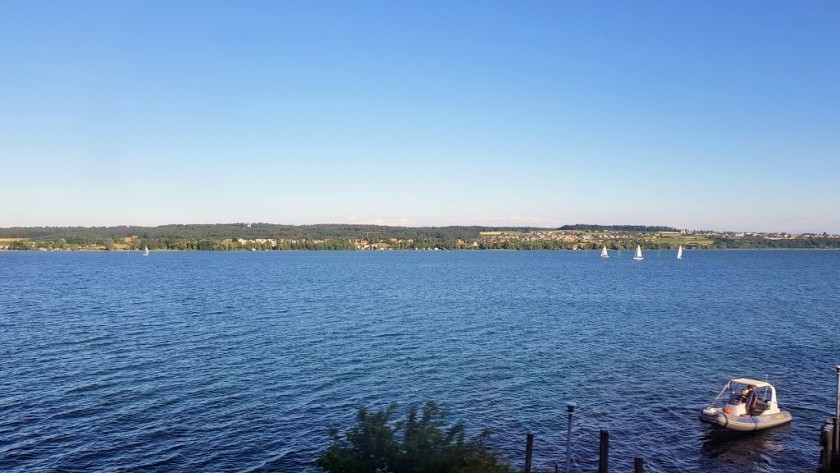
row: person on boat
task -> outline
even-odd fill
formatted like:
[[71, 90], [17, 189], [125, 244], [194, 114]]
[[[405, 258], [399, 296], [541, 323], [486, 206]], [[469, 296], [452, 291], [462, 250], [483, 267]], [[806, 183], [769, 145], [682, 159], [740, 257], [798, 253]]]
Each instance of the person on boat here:
[[738, 399], [739, 403], [746, 403], [749, 392], [748, 388], [743, 388], [741, 391]]
[[755, 409], [757, 405], [758, 401], [755, 391], [755, 385], [751, 385], [747, 389], [748, 393], [746, 397], [746, 406], [747, 412], [749, 416], [755, 416]]

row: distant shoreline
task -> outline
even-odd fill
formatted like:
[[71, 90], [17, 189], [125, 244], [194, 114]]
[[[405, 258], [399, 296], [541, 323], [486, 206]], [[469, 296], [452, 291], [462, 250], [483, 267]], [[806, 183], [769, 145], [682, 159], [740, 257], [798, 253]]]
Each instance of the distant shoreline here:
[[[403, 253], [426, 252], [436, 253], [457, 252], [588, 252], [596, 253], [601, 251], [597, 249], [571, 249], [565, 248], [543, 249], [515, 249], [490, 248], [486, 249], [448, 249], [444, 250], [422, 249], [393, 249], [371, 250], [347, 249], [279, 249], [253, 251], [255, 253], [281, 253], [332, 252], [352, 252], [356, 253], [383, 252], [399, 252]], [[136, 253], [142, 254], [144, 250], [132, 249], [42, 249], [28, 250], [0, 248], [0, 253]], [[781, 248], [763, 247], [741, 248], [713, 248], [690, 248], [685, 251], [725, 251], [729, 252], [746, 251], [837, 251], [840, 249], [836, 247], [818, 248]], [[252, 251], [244, 249], [230, 250], [173, 249], [150, 249], [150, 253], [251, 253]], [[648, 248], [642, 247], [643, 251], [650, 252], [664, 251], [671, 252], [676, 252], [675, 248]], [[619, 250], [610, 250], [611, 255], [619, 251], [633, 252], [631, 248]]]
[[153, 251], [167, 250], [184, 251], [220, 251], [357, 250], [370, 251], [393, 250], [599, 250], [605, 247], [609, 250], [631, 250], [639, 246], [645, 250], [708, 249], [840, 249], [840, 235], [824, 233], [788, 233], [726, 232], [691, 230], [660, 226], [622, 225], [570, 225], [557, 228], [456, 226], [444, 227], [392, 227], [369, 225], [326, 224], [298, 226], [256, 223], [171, 225], [155, 227], [32, 227], [0, 228], [0, 250], [73, 251], [139, 251], [146, 247]]

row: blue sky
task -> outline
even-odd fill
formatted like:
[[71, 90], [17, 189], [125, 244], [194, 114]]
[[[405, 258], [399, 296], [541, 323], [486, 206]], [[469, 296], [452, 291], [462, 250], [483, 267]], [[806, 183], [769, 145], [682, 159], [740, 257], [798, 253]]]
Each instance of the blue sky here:
[[643, 224], [712, 229], [840, 232], [840, 2], [756, 2], [323, 2], [39, 2], [6, 0], [0, 10], [0, 226], [201, 223], [250, 221], [294, 224], [361, 222], [409, 225], [512, 225], [555, 226], [570, 223]]

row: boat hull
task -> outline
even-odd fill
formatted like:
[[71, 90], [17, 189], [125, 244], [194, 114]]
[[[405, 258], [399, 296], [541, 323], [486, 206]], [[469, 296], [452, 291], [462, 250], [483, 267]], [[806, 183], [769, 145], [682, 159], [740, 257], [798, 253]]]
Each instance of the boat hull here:
[[774, 414], [754, 416], [738, 416], [725, 413], [718, 409], [712, 408], [707, 408], [702, 411], [699, 416], [700, 421], [711, 425], [716, 428], [735, 431], [753, 431], [766, 429], [786, 424], [792, 421], [792, 417], [790, 413], [786, 411], [780, 411]]

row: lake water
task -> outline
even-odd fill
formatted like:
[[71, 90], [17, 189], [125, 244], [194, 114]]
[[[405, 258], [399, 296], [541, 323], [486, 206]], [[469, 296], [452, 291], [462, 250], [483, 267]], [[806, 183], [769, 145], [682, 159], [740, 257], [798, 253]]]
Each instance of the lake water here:
[[[574, 471], [597, 471], [598, 431], [610, 429], [612, 471], [632, 471], [633, 457], [645, 457], [647, 472], [814, 471], [818, 462], [818, 427], [834, 412], [835, 365], [840, 363], [840, 251], [688, 251], [680, 262], [672, 251], [648, 252], [644, 262], [633, 262], [629, 251], [602, 260], [596, 252], [310, 252], [198, 253], [30, 253], [0, 252], [0, 471], [264, 471], [317, 472], [313, 459], [329, 444], [328, 427], [351, 427], [357, 407], [380, 408], [395, 400], [403, 407], [433, 399], [473, 430], [492, 428], [491, 446], [522, 468], [526, 433], [536, 434], [534, 462], [539, 471], [554, 471], [554, 463], [564, 463], [567, 400], [579, 403], [574, 422]], [[696, 416], [731, 376], [767, 377], [777, 386], [782, 407], [791, 411], [795, 420], [787, 427], [734, 439], [711, 435]]]

